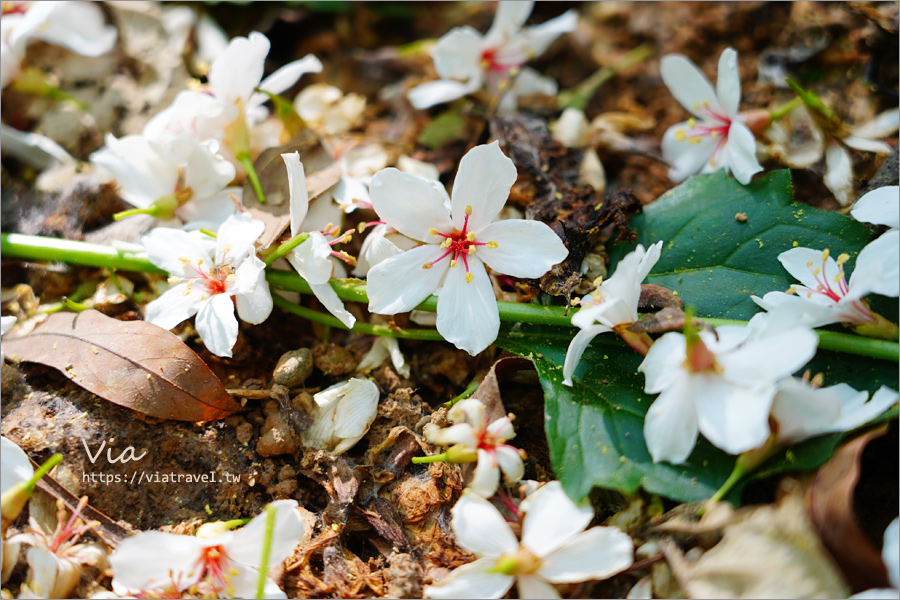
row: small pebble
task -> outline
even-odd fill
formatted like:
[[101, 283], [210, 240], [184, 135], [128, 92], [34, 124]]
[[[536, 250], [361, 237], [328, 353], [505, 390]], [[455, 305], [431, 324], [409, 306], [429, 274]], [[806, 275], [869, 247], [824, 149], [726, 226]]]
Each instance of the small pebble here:
[[301, 387], [312, 373], [314, 364], [312, 354], [309, 348], [300, 348], [302, 349], [290, 351], [282, 355], [274, 369], [273, 376], [274, 382], [289, 388]]

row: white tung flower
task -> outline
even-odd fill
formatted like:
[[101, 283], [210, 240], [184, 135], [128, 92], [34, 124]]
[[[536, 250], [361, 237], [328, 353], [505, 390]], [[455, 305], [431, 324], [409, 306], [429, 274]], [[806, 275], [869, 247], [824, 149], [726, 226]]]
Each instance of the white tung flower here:
[[368, 431], [377, 414], [377, 409], [380, 393], [375, 383], [367, 379], [354, 378], [334, 385], [314, 395], [315, 405], [312, 424], [303, 433], [303, 442], [305, 446], [328, 451], [335, 455], [345, 452], [357, 443]]
[[896, 133], [900, 124], [900, 109], [894, 108], [880, 114], [870, 121], [848, 129], [847, 134], [840, 138], [833, 136], [828, 137], [824, 152], [826, 168], [824, 183], [843, 207], [849, 205], [853, 198], [853, 168], [852, 157], [847, 147], [860, 151], [882, 154], [889, 154], [892, 149], [891, 145], [878, 140]]
[[900, 186], [885, 186], [871, 191], [862, 196], [855, 204], [850, 213], [852, 217], [859, 221], [886, 226], [893, 230], [900, 228]]
[[[195, 537], [153, 531], [141, 533], [122, 542], [110, 559], [114, 574], [113, 588], [119, 595], [145, 593], [149, 596], [181, 591], [193, 587], [201, 597], [224, 598], [256, 598], [256, 590], [265, 539], [267, 512], [263, 512], [238, 531], [230, 531], [224, 522], [208, 523], [200, 527]], [[270, 504], [276, 510], [275, 523], [269, 559], [269, 568], [276, 567], [289, 556], [301, 539], [304, 527], [302, 519], [296, 510], [297, 502], [293, 500], [279, 500]], [[273, 580], [267, 579], [264, 598], [287, 598], [284, 593]]]
[[[329, 283], [333, 273], [333, 264], [330, 258], [334, 253], [331, 244], [341, 240], [342, 238], [330, 243], [320, 231], [310, 231], [307, 239], [286, 255], [287, 260], [307, 282], [315, 295], [328, 311], [340, 320], [347, 328], [352, 328], [357, 319], [348, 312]], [[290, 199], [290, 213], [291, 217], [290, 230], [292, 238], [304, 232], [304, 223], [309, 211], [309, 199], [304, 169], [298, 152], [287, 154], [281, 154], [287, 169]]]
[[0, 437], [0, 472], [0, 495], [4, 494], [17, 484], [29, 481], [34, 476], [34, 470], [28, 457], [25, 453], [16, 443], [5, 437]]
[[175, 285], [148, 305], [146, 311], [146, 320], [167, 330], [196, 314], [195, 327], [207, 348], [216, 355], [230, 357], [238, 334], [238, 322], [234, 315], [235, 307], [242, 320], [254, 324], [262, 323], [271, 313], [273, 303], [264, 271], [265, 265], [256, 255], [254, 243], [264, 231], [264, 224], [243, 213], [231, 217], [222, 224], [213, 243], [204, 234], [165, 228], [155, 228], [141, 240], [151, 261], [171, 275], [169, 281]]
[[579, 311], [572, 316], [572, 323], [581, 329], [570, 344], [566, 356], [563, 369], [564, 385], [572, 386], [572, 377], [585, 350], [594, 338], [600, 334], [615, 331], [619, 331], [638, 320], [637, 310], [641, 291], [641, 283], [659, 259], [663, 243], [661, 239], [646, 250], [640, 243], [636, 249], [627, 255], [618, 263], [615, 273], [591, 294], [582, 298]]
[[353, 93], [344, 95], [340, 89], [325, 83], [317, 83], [306, 86], [296, 97], [293, 104], [297, 113], [309, 127], [321, 135], [336, 135], [345, 133], [362, 124], [366, 101], [364, 97]]
[[676, 464], [685, 462], [693, 449], [699, 432], [717, 447], [731, 454], [739, 454], [760, 447], [770, 435], [768, 420], [777, 382], [795, 372], [814, 356], [818, 338], [810, 328], [794, 328], [777, 332], [759, 339], [748, 339], [751, 328], [724, 326], [716, 329], [717, 336], [703, 330], [690, 341], [680, 333], [667, 333], [654, 343], [638, 370], [646, 374], [645, 392], [659, 395], [648, 410], [644, 426], [644, 437], [654, 462], [664, 461]]
[[115, 180], [122, 198], [139, 209], [146, 209], [149, 214], [164, 219], [169, 219], [175, 216], [197, 228], [215, 229], [234, 212], [233, 194], [240, 195], [240, 188], [225, 188], [235, 178], [235, 167], [216, 153], [219, 144], [213, 141], [201, 143], [188, 136], [181, 136], [161, 145], [141, 135], [131, 135], [118, 139], [107, 133], [105, 146], [91, 155], [90, 159], [95, 168]]
[[511, 415], [495, 420], [489, 424], [487, 420], [486, 407], [479, 401], [471, 398], [462, 400], [455, 404], [448, 413], [448, 418], [455, 424], [447, 428], [439, 428], [432, 424], [427, 425], [424, 432], [427, 439], [434, 444], [452, 446], [448, 453], [447, 460], [451, 462], [470, 462], [477, 459], [477, 464], [468, 489], [482, 497], [489, 498], [495, 494], [499, 485], [501, 472], [506, 483], [511, 485], [519, 481], [524, 473], [524, 466], [519, 450], [505, 442], [515, 437]]
[[771, 410], [771, 416], [777, 422], [776, 434], [778, 443], [783, 444], [798, 442], [813, 437], [830, 433], [850, 431], [868, 423], [898, 401], [898, 392], [883, 385], [869, 400], [869, 392], [859, 391], [844, 383], [819, 389], [805, 380], [788, 378], [779, 382]]
[[671, 165], [669, 176], [673, 181], [681, 181], [698, 172], [712, 172], [722, 168], [733, 173], [740, 183], [747, 185], [754, 174], [763, 170], [756, 157], [756, 140], [744, 120], [747, 115], [738, 113], [741, 91], [736, 50], [727, 47], [719, 58], [717, 88], [713, 88], [706, 76], [686, 56], [675, 54], [663, 57], [660, 64], [660, 73], [664, 82], [678, 102], [696, 117], [670, 127], [663, 136], [662, 151], [664, 160]]
[[[370, 269], [368, 275], [369, 311], [386, 315], [409, 312], [434, 292], [438, 292], [437, 329], [445, 339], [473, 355], [482, 351], [497, 338], [500, 321], [492, 284], [485, 269], [485, 264], [497, 272], [515, 277], [536, 278], [567, 257], [568, 252], [560, 239], [546, 224], [536, 221], [514, 219], [492, 222], [503, 207], [517, 175], [515, 167], [495, 143], [474, 147], [462, 158], [454, 184], [451, 202], [443, 189], [432, 182], [389, 168], [376, 173], [371, 184], [371, 196], [374, 209], [385, 223], [405, 235], [424, 244], [386, 259]], [[446, 203], [452, 205], [448, 214]]]
[[573, 31], [577, 23], [577, 14], [573, 9], [538, 26], [522, 29], [533, 8], [534, 2], [498, 2], [494, 23], [485, 36], [469, 26], [454, 28], [439, 40], [430, 52], [437, 72], [441, 79], [416, 86], [409, 91], [409, 99], [415, 108], [423, 109], [459, 98], [478, 90], [486, 83], [491, 94], [497, 94], [509, 86], [511, 78], [516, 77], [502, 99], [500, 109], [506, 111], [515, 109], [518, 96], [539, 93], [551, 95], [556, 93], [557, 87], [555, 82], [522, 65], [533, 58], [544, 53], [559, 35]]
[[451, 524], [458, 544], [478, 557], [476, 561], [458, 568], [438, 583], [425, 588], [424, 595], [429, 598], [502, 598], [515, 583], [520, 598], [561, 598], [552, 583], [569, 583], [608, 578], [628, 568], [633, 563], [633, 542], [628, 535], [613, 527], [595, 527], [585, 530], [595, 514], [588, 503], [577, 505], [569, 499], [558, 482], [554, 481], [543, 486], [526, 499], [527, 509], [522, 525], [521, 543], [517, 538], [500, 512], [486, 500], [466, 490], [453, 508]]
[[97, 5], [91, 2], [75, 1], [44, 1], [40, 2], [3, 2], [1, 31], [0, 38], [2, 42], [0, 72], [0, 87], [5, 87], [21, 73], [21, 64], [25, 57], [27, 45], [33, 40], [38, 40], [61, 47], [83, 56], [96, 57], [109, 52], [115, 44], [118, 32], [114, 26], [106, 24], [103, 13]]
[[[249, 127], [263, 121], [269, 112], [262, 106], [269, 98], [263, 91], [278, 94], [290, 88], [303, 74], [322, 71], [322, 63], [313, 54], [289, 63], [263, 79], [265, 63], [270, 47], [269, 38], [258, 32], [253, 32], [247, 37], [235, 37], [211, 65], [208, 78], [208, 92], [182, 91], [176, 97], [172, 105], [154, 116], [144, 128], [144, 135], [158, 142], [163, 142], [187, 133], [199, 140], [224, 139], [228, 125], [242, 118]], [[231, 148], [234, 152], [240, 148]]]
[[842, 253], [837, 260], [832, 259], [828, 250], [822, 251], [805, 248], [794, 248], [779, 255], [779, 260], [787, 271], [803, 285], [794, 285], [787, 292], [769, 292], [761, 299], [753, 295], [754, 302], [769, 312], [777, 313], [787, 319], [802, 320], [812, 328], [840, 322], [856, 325], [876, 324], [879, 318], [862, 298], [871, 293], [894, 297], [900, 293], [900, 265], [898, 261], [898, 248], [900, 244], [900, 232], [892, 229], [864, 247], [857, 258], [856, 265], [848, 283], [845, 277], [843, 266], [850, 257]]

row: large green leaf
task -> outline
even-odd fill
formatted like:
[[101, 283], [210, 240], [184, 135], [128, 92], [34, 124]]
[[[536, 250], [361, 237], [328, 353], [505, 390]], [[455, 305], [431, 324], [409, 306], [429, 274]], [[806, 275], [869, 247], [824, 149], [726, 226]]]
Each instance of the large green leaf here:
[[[747, 320], [759, 310], [749, 297], [775, 290], [785, 291], [795, 282], [777, 260], [780, 253], [797, 246], [831, 250], [834, 256], [845, 251], [852, 257], [847, 266], [852, 269], [856, 255], [872, 238], [866, 226], [849, 217], [834, 212], [818, 210], [793, 201], [789, 170], [772, 172], [744, 187], [722, 171], [692, 178], [662, 196], [631, 221], [639, 242], [646, 246], [659, 240], [664, 240], [662, 256], [646, 281], [678, 291], [686, 305], [694, 307], [700, 316]], [[610, 273], [620, 258], [633, 249], [634, 245], [619, 245], [611, 251]]]
[[[777, 261], [778, 254], [797, 245], [849, 253], [852, 261], [871, 236], [864, 226], [845, 216], [793, 203], [788, 171], [775, 172], [744, 187], [723, 173], [695, 177], [666, 194], [632, 221], [639, 242], [647, 245], [661, 239], [665, 240], [662, 257], [647, 280], [674, 289], [703, 317], [748, 319], [759, 310], [749, 297], [787, 288], [794, 282]], [[535, 362], [545, 394], [545, 425], [553, 468], [569, 495], [580, 500], [595, 486], [631, 493], [639, 488], [680, 501], [707, 499], [729, 476], [735, 459], [701, 439], [685, 465], [653, 464], [643, 437], [643, 419], [654, 398], [643, 393], [644, 377], [635, 370], [643, 359], [610, 334], [599, 336], [584, 354], [572, 388], [562, 385], [562, 366], [572, 331], [516, 326], [504, 332], [496, 343]], [[823, 372], [827, 385], [842, 382], [873, 392], [882, 384], [898, 388], [897, 364], [821, 351], [809, 366], [813, 373]], [[829, 457], [842, 436], [837, 434], [814, 439], [778, 454], [759, 472], [766, 475], [815, 467]], [[612, 249], [612, 273], [618, 260], [634, 247], [620, 246]]]

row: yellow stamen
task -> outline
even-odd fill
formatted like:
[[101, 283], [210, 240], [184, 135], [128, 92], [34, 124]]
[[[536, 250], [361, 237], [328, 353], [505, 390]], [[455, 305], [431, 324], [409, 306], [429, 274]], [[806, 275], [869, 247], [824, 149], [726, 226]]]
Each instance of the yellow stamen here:
[[812, 274], [815, 276], [817, 276], [821, 273], [821, 269], [820, 268], [816, 268], [812, 270]]
[[432, 268], [433, 265], [430, 263], [424, 263], [422, 266], [423, 269], [428, 269]]
[[476, 246], [472, 245], [474, 246], [470, 246], [468, 250], [468, 254], [471, 255], [475, 253], [476, 251]]
[[689, 143], [692, 144], [696, 145], [701, 143], [701, 138], [697, 137], [692, 137], [694, 138], [690, 138]]
[[175, 276], [170, 276], [167, 281], [168, 281], [169, 284], [175, 284], [179, 282], [180, 280], [180, 278]]
[[826, 248], [822, 253], [822, 260], [824, 261], [828, 259], [830, 255], [830, 253], [829, 249]]
[[465, 274], [465, 282], [468, 283], [472, 283], [474, 280], [474, 275], [470, 272]]
[[709, 135], [710, 135], [711, 138], [716, 138], [719, 136], [719, 132], [715, 130], [711, 130]]
[[458, 266], [458, 262], [454, 259], [455, 260], [451, 260], [450, 265], [451, 268], [457, 268]]
[[839, 267], [846, 263], [849, 259], [849, 255], [847, 253], [843, 253], [838, 256], [836, 263]]
[[496, 249], [498, 246], [498, 242], [494, 240], [489, 240], [486, 245], [487, 250], [488, 249]]
[[696, 120], [693, 118], [689, 118], [686, 122], [687, 126], [692, 129], [696, 127]]
[[687, 138], [685, 130], [676, 130], [675, 135], [676, 142], [677, 141], [682, 142], [686, 140]]
[[471, 216], [472, 212], [472, 207], [471, 205], [467, 205], [465, 209], [465, 213], [467, 216]]
[[469, 242], [473, 242], [475, 240], [475, 236], [474, 232], [469, 232], [468, 234], [467, 232], [466, 238]]
[[439, 234], [438, 230], [435, 228], [429, 228], [428, 232], [432, 235], [437, 237]]

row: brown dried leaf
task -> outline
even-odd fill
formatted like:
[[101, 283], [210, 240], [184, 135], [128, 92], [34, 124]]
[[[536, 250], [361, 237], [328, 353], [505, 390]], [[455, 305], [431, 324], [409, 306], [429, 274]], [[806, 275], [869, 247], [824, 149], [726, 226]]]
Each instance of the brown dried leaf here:
[[842, 598], [847, 596], [847, 590], [806, 516], [799, 491], [783, 497], [777, 506], [767, 505], [745, 509], [736, 513], [734, 521], [725, 527], [722, 541], [694, 561], [683, 555], [675, 544], [669, 540], [664, 540], [662, 546], [669, 564], [685, 591], [686, 596], [692, 598]]
[[59, 369], [74, 382], [95, 394], [114, 403], [157, 418], [196, 422], [220, 419], [241, 409], [202, 360], [172, 333], [144, 321], [118, 321], [92, 309], [79, 313], [55, 313], [27, 336], [4, 340], [3, 349], [7, 356], [18, 361], [36, 362]]
[[806, 493], [805, 501], [808, 515], [823, 542], [842, 570], [851, 586], [857, 589], [889, 587], [887, 574], [880, 551], [874, 547], [857, 523], [854, 507], [854, 494], [860, 475], [862, 454], [869, 442], [885, 434], [889, 426], [885, 425], [861, 435], [838, 449], [830, 460], [819, 469], [813, 482]]
[[493, 364], [487, 374], [471, 397], [482, 402], [487, 409], [486, 414], [489, 422], [506, 416], [506, 410], [502, 401], [499, 384], [499, 379], [504, 377], [511, 373], [533, 368], [533, 362], [520, 357], [506, 357], [500, 359]]

